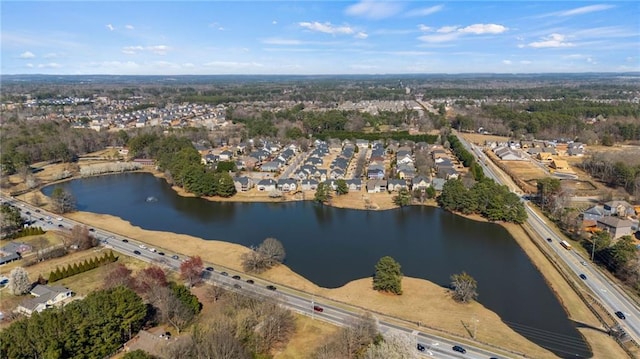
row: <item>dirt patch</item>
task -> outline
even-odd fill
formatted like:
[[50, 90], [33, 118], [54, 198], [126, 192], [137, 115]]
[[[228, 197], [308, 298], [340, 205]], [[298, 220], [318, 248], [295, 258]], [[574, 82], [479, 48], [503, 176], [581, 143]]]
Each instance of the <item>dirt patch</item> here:
[[468, 141], [479, 145], [483, 145], [487, 142], [497, 142], [499, 143], [504, 142], [508, 142], [511, 138], [504, 136], [490, 135], [486, 135], [474, 133], [457, 133]]

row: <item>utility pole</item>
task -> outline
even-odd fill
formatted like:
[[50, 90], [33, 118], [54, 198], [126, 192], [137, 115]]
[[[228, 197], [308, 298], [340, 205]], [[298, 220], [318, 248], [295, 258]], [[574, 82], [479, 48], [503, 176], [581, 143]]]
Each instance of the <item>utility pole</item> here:
[[592, 238], [592, 247], [591, 260], [593, 263], [594, 258], [596, 243], [596, 239], [592, 232], [591, 240]]

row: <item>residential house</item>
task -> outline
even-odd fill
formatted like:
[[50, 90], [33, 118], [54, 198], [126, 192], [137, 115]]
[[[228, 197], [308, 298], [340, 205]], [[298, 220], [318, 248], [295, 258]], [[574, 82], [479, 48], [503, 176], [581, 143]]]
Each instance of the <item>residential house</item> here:
[[449, 179], [455, 179], [459, 177], [459, 173], [458, 172], [454, 167], [450, 166], [437, 166], [437, 170], [436, 177], [448, 180]]
[[367, 149], [369, 146], [369, 142], [368, 140], [360, 139], [356, 139], [355, 144], [358, 147], [362, 149]]
[[22, 258], [21, 257], [22, 253], [29, 252], [32, 250], [32, 247], [25, 243], [19, 242], [9, 242], [4, 246], [0, 248], [0, 265], [8, 263]]
[[72, 297], [73, 293], [70, 289], [60, 286], [52, 286], [42, 285], [38, 284], [29, 293], [35, 297], [24, 300], [18, 305], [17, 310], [19, 312], [29, 316], [35, 312], [41, 312], [46, 309], [63, 303], [67, 300]]
[[583, 212], [582, 211], [582, 216], [584, 221], [596, 221], [609, 213], [605, 212], [604, 207], [602, 206], [597, 205], [589, 208]]
[[612, 239], [617, 239], [621, 237], [626, 235], [630, 235], [633, 233], [632, 228], [633, 222], [628, 220], [613, 216], [606, 216], [597, 220], [597, 227], [603, 230], [608, 231]]
[[614, 201], [606, 202], [603, 206], [604, 211], [609, 215], [615, 215], [621, 217], [632, 216], [636, 214], [634, 206], [625, 201], [619, 200]]
[[499, 147], [494, 150], [494, 152], [501, 160], [506, 161], [512, 161], [525, 160], [525, 159], [522, 155], [519, 150], [514, 149], [510, 147]]
[[572, 172], [572, 171], [567, 161], [554, 158], [551, 162], [550, 166], [557, 171], [564, 172]]
[[277, 184], [277, 189], [283, 192], [294, 192], [296, 191], [298, 187], [297, 183], [295, 179], [287, 178], [289, 179], [278, 179]]
[[424, 176], [417, 176], [412, 179], [412, 189], [419, 189], [424, 190], [431, 185], [431, 181], [426, 177]]
[[232, 152], [228, 150], [223, 150], [225, 151], [220, 152], [218, 156], [219, 160], [222, 161], [229, 161], [233, 157], [233, 153]]
[[281, 162], [277, 161], [270, 161], [263, 164], [262, 163], [261, 170], [263, 172], [278, 172], [282, 166]]
[[385, 192], [387, 189], [387, 181], [380, 179], [370, 179], [372, 180], [368, 180], [366, 184], [366, 188], [368, 193], [376, 193]]
[[396, 192], [403, 188], [408, 189], [408, 187], [406, 181], [401, 179], [389, 179], [387, 182], [387, 190], [390, 192]]
[[265, 179], [261, 180], [257, 183], [256, 188], [260, 191], [265, 191], [269, 192], [273, 191], [277, 189], [277, 183], [275, 180], [271, 179]]
[[303, 191], [316, 190], [319, 182], [314, 179], [306, 179], [301, 181], [300, 187]]
[[402, 179], [411, 180], [414, 176], [415, 178], [416, 170], [412, 164], [407, 165], [403, 165], [401, 164], [402, 165], [398, 165], [396, 172], [399, 178]]
[[383, 179], [385, 175], [384, 166], [380, 164], [374, 163], [370, 165], [369, 166], [367, 170], [367, 178], [372, 180], [379, 179]]
[[254, 187], [254, 182], [251, 178], [244, 176], [240, 177], [238, 177], [234, 178], [234, 185], [236, 189], [237, 192], [245, 192], [249, 190]]
[[361, 191], [362, 187], [362, 183], [361, 179], [357, 178], [359, 179], [349, 179], [345, 181], [350, 192], [351, 191]]

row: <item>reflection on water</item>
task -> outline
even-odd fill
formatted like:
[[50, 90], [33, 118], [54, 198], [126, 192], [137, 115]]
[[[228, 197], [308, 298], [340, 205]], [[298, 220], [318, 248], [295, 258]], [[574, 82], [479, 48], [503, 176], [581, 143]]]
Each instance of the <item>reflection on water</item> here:
[[[75, 195], [80, 210], [117, 216], [145, 229], [182, 233], [206, 239], [216, 239], [250, 246], [258, 244], [269, 236], [282, 241], [287, 253], [287, 264], [292, 270], [323, 287], [339, 287], [352, 280], [371, 276], [376, 262], [387, 254], [399, 262], [405, 275], [429, 280], [442, 286], [448, 286], [451, 274], [465, 271], [473, 276], [479, 284], [479, 302], [496, 313], [515, 330], [524, 336], [564, 357], [590, 357], [590, 351], [539, 273], [521, 249], [503, 228], [495, 224], [475, 222], [431, 207], [407, 207], [386, 211], [368, 211], [333, 208], [309, 202], [256, 203], [212, 202], [197, 198], [179, 197], [164, 181], [147, 174], [125, 174], [75, 180], [63, 185]], [[153, 195], [158, 201], [150, 205], [144, 199]], [[47, 195], [54, 189], [50, 187], [43, 190]], [[567, 339], [562, 341], [554, 340], [557, 335]]]

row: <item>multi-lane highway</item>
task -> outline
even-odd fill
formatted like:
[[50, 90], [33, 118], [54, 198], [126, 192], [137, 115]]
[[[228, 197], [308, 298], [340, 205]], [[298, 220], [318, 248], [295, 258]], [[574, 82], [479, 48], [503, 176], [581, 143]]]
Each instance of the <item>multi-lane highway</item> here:
[[[211, 269], [203, 271], [204, 279], [230, 290], [262, 298], [267, 297], [277, 301], [288, 308], [299, 313], [340, 326], [347, 325], [358, 319], [363, 313], [362, 309], [342, 303], [338, 305], [317, 296], [290, 288], [285, 288], [258, 278], [248, 277], [244, 274], [212, 264], [204, 264]], [[521, 356], [504, 351], [498, 354], [476, 347], [469, 343], [464, 343], [418, 331], [404, 323], [389, 319], [379, 314], [376, 319], [383, 334], [394, 332], [401, 333], [411, 338], [416, 354], [427, 357], [451, 359], [456, 358], [486, 359], [491, 358], [519, 358]], [[91, 233], [99, 239], [102, 246], [147, 262], [158, 264], [168, 270], [178, 271], [181, 263], [187, 257], [183, 254], [169, 252], [161, 248], [154, 248], [145, 243], [98, 228], [91, 228]], [[34, 221], [33, 225], [41, 227], [46, 230], [70, 230], [73, 226], [84, 224], [48, 212], [24, 202], [12, 198], [2, 197], [3, 202], [7, 201], [21, 210], [23, 218]], [[467, 352], [461, 353], [453, 350], [453, 346], [462, 346]], [[322, 311], [313, 310], [315, 306], [321, 307]]]
[[[612, 315], [619, 311], [624, 313], [625, 319], [615, 318], [628, 336], [636, 342], [640, 344], [640, 308], [619, 286], [613, 283], [595, 266], [591, 264], [589, 260], [582, 258], [578, 252], [566, 249], [559, 244], [564, 240], [563, 236], [554, 231], [552, 226], [535, 210], [525, 198], [521, 197], [528, 215], [527, 223], [539, 236], [538, 240], [542, 241], [564, 262], [576, 281], [582, 281], [584, 286], [590, 290], [595, 298], [597, 298]], [[509, 180], [496, 167], [488, 165], [490, 161], [480, 148], [467, 142], [462, 136], [458, 137], [467, 150], [475, 155], [482, 166], [486, 175], [499, 183], [506, 184], [512, 191], [521, 195], [519, 188]], [[580, 278], [581, 273], [586, 279]]]

